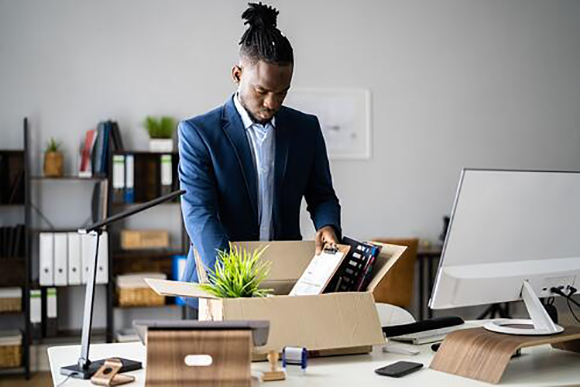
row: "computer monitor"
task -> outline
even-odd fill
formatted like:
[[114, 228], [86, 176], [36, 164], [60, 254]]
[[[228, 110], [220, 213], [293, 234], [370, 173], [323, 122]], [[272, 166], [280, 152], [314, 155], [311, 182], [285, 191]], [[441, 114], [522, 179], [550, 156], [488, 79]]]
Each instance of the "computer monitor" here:
[[464, 169], [461, 174], [450, 222], [429, 306], [433, 309], [444, 309], [523, 300], [532, 320], [498, 320], [484, 326], [489, 330], [497, 332], [524, 335], [544, 335], [560, 333], [563, 329], [553, 322], [542, 305], [539, 298], [556, 295], [550, 289], [559, 287], [565, 292], [580, 282], [580, 172], [529, 171]]

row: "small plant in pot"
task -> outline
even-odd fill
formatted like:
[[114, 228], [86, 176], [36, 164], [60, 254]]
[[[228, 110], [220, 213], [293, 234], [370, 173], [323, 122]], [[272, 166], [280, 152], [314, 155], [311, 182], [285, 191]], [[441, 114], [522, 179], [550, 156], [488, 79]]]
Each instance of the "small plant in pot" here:
[[201, 284], [200, 287], [207, 292], [221, 298], [258, 297], [264, 297], [271, 293], [273, 289], [263, 289], [259, 286], [267, 277], [271, 266], [270, 262], [261, 262], [260, 258], [267, 246], [260, 250], [256, 250], [251, 253], [244, 249], [233, 246], [229, 252], [219, 251], [214, 270], [210, 270], [208, 275], [210, 283]]
[[63, 155], [61, 151], [61, 143], [56, 141], [55, 138], [51, 138], [47, 145], [45, 152], [44, 159], [43, 172], [46, 177], [63, 177]]
[[145, 118], [144, 126], [150, 136], [149, 147], [150, 151], [155, 152], [173, 152], [173, 135], [176, 128], [176, 120], [168, 116], [163, 116], [159, 118], [149, 116]]

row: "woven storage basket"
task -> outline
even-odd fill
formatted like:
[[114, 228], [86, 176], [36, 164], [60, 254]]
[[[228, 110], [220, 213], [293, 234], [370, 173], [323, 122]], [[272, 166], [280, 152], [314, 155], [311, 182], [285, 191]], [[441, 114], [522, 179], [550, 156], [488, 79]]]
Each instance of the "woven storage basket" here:
[[165, 304], [165, 296], [158, 295], [157, 293], [150, 288], [143, 288], [140, 287], [136, 288], [117, 288], [118, 296], [118, 300], [119, 306], [125, 307], [134, 306], [159, 306]]
[[8, 298], [0, 298], [0, 313], [11, 312], [20, 312], [22, 309], [22, 299], [20, 298], [14, 298], [10, 297]]
[[0, 368], [7, 368], [20, 367], [22, 363], [21, 364], [22, 358], [22, 349], [21, 345], [0, 345]]

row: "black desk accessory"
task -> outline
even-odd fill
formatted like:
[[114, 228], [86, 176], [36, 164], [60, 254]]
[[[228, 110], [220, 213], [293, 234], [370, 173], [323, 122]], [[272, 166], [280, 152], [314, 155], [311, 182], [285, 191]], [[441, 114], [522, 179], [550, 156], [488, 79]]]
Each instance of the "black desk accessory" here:
[[382, 327], [383, 332], [387, 338], [432, 330], [460, 325], [464, 324], [464, 320], [459, 317], [437, 317], [432, 319], [419, 321], [413, 323], [384, 327]]
[[[85, 229], [78, 229], [79, 234], [91, 234], [96, 240], [95, 258], [92, 264], [89, 268], [89, 273], [86, 286], [85, 299], [81, 340], [81, 353], [77, 363], [69, 366], [61, 367], [60, 374], [81, 379], [89, 379], [103, 365], [105, 360], [89, 361], [90, 336], [92, 325], [97, 262], [100, 236], [108, 225], [178, 197], [186, 192], [183, 190], [179, 190], [142, 204], [137, 205], [125, 211], [98, 222]], [[122, 367], [118, 372], [127, 372], [143, 368], [140, 362], [124, 359], [119, 359], [122, 363]]]

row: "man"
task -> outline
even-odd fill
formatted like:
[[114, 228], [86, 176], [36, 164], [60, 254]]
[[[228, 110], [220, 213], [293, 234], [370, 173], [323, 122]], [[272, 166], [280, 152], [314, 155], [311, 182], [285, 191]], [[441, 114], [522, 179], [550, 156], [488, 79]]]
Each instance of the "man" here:
[[[241, 17], [250, 25], [240, 41], [240, 61], [232, 70], [232, 76], [239, 89], [224, 105], [203, 115], [181, 122], [179, 126], [179, 177], [181, 186], [186, 192], [182, 199], [182, 210], [187, 231], [206, 269], [213, 270], [218, 250], [229, 250], [228, 241], [273, 240], [300, 240], [300, 205], [304, 196], [316, 230], [316, 248], [319, 253], [325, 245], [335, 246], [341, 234], [339, 203], [334, 191], [324, 141], [317, 118], [283, 106], [283, 102], [290, 87], [293, 71], [293, 50], [288, 40], [276, 27], [277, 10], [261, 4], [251, 4]], [[196, 263], [190, 248], [183, 280], [197, 282]]]

